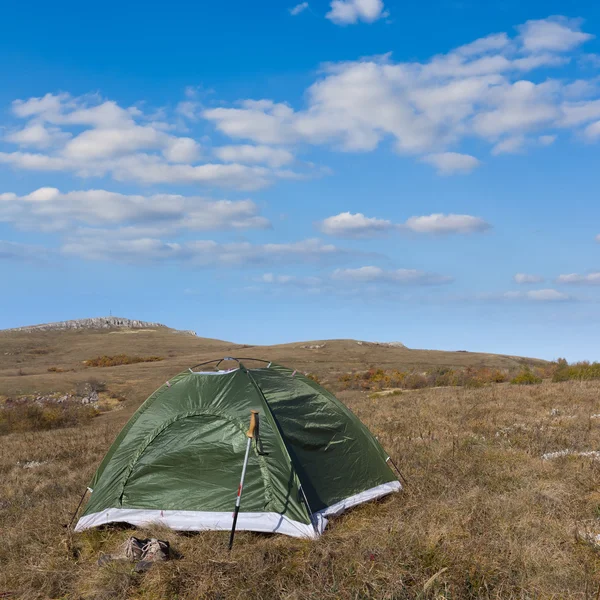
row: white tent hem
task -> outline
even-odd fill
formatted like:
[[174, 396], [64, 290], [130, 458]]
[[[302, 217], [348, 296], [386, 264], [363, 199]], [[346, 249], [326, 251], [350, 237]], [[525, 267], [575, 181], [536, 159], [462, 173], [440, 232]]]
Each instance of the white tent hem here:
[[[221, 512], [114, 508], [110, 508], [102, 511], [81, 517], [74, 531], [79, 532], [86, 529], [110, 523], [124, 522], [137, 526], [146, 526], [152, 524], [163, 525], [175, 530], [186, 531], [219, 530], [231, 530], [233, 519], [233, 512]], [[401, 486], [400, 482], [395, 481], [382, 484], [349, 497], [312, 514], [313, 524], [307, 524], [296, 521], [275, 512], [261, 512], [239, 513], [236, 529], [242, 531], [253, 531], [269, 533], [278, 533], [294, 537], [316, 539], [322, 534], [328, 522], [327, 517], [337, 515], [354, 506], [400, 490]]]

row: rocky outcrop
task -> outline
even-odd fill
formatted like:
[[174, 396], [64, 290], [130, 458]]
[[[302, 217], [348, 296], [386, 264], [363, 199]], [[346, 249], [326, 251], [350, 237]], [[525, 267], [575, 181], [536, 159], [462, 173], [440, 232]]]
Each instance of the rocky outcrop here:
[[391, 342], [372, 342], [359, 341], [355, 342], [359, 345], [374, 346], [392, 347], [397, 348], [401, 348], [408, 349], [407, 346], [400, 342], [395, 341]]
[[157, 328], [167, 328], [164, 324], [147, 322], [112, 316], [107, 317], [102, 317], [79, 319], [15, 328], [7, 331], [17, 331], [28, 332], [39, 331], [62, 330], [95, 329], [127, 328], [134, 329]]

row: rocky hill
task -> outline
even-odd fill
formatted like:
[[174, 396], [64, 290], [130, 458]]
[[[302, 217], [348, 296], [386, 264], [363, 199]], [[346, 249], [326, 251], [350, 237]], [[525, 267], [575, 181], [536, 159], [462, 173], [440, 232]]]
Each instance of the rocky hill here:
[[[79, 330], [98, 330], [118, 328], [129, 329], [153, 329], [162, 328], [167, 329], [167, 326], [160, 323], [150, 322], [113, 316], [99, 317], [79, 319], [14, 328], [5, 331], [16, 331], [23, 332], [46, 331]], [[184, 333], [195, 335], [194, 331], [181, 331]]]

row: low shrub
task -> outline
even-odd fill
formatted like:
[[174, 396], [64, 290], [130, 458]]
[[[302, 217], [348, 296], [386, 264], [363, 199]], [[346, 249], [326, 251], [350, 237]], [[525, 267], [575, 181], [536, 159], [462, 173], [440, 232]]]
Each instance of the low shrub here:
[[596, 362], [591, 363], [587, 361], [580, 362], [569, 365], [564, 359], [560, 359], [557, 362], [557, 366], [552, 379], [555, 382], [574, 380], [587, 380], [600, 379], [600, 363]]
[[539, 384], [543, 380], [530, 370], [529, 369], [525, 369], [515, 377], [511, 380], [511, 384], [518, 385], [528, 385]]
[[147, 362], [155, 362], [164, 360], [163, 357], [157, 356], [148, 356], [144, 357], [138, 356], [131, 356], [123, 354], [108, 356], [106, 355], [97, 357], [84, 361], [84, 364], [89, 367], [98, 367], [103, 368]]
[[318, 384], [322, 383], [321, 382], [320, 379], [316, 374], [312, 373], [306, 373], [306, 377], [309, 379], [310, 379]]
[[501, 383], [509, 380], [508, 372], [498, 369], [491, 369], [486, 367], [474, 368], [455, 369], [448, 367], [441, 367], [424, 372], [403, 372], [396, 370], [386, 371], [382, 369], [371, 368], [367, 371], [343, 374], [337, 379], [343, 389], [355, 389], [369, 391], [376, 391], [393, 388], [408, 389], [421, 389], [431, 387], [442, 387], [455, 386], [478, 387], [492, 383]]
[[90, 420], [99, 413], [94, 407], [72, 404], [43, 406], [29, 402], [16, 404], [5, 404], [0, 409], [0, 436], [15, 432], [39, 431], [69, 427], [81, 424]]

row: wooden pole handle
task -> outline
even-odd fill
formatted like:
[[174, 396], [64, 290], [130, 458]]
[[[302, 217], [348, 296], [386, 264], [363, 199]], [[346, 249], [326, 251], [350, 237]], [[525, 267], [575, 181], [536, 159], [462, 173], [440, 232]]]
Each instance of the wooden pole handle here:
[[258, 425], [258, 411], [254, 410], [249, 411], [251, 412], [250, 425], [248, 430], [245, 435], [249, 438], [253, 438], [255, 434], [255, 430], [257, 429]]

